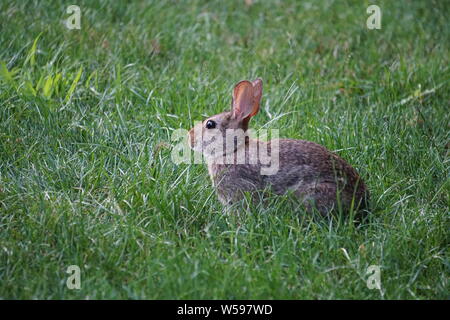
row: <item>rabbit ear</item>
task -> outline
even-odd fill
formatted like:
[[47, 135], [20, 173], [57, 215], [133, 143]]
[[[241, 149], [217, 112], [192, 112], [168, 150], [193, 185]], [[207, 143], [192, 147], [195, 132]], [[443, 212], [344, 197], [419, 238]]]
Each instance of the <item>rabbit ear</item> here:
[[258, 78], [256, 80], [252, 82], [253, 88], [253, 108], [251, 113], [250, 116], [253, 116], [257, 114], [259, 110], [260, 106], [260, 103], [262, 95], [263, 86], [262, 79]]
[[251, 81], [243, 80], [238, 83], [235, 87], [233, 93], [232, 113], [235, 118], [241, 120], [247, 117], [252, 114], [253, 110], [254, 100], [253, 89], [253, 85]]

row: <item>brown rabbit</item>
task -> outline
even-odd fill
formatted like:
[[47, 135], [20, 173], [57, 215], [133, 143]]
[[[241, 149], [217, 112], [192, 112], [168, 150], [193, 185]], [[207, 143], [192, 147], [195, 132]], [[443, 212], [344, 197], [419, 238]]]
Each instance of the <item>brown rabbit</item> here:
[[[364, 183], [354, 168], [341, 158], [320, 145], [309, 141], [289, 139], [277, 139], [266, 142], [250, 139], [248, 127], [249, 120], [258, 113], [262, 94], [262, 80], [258, 79], [252, 82], [245, 80], [238, 83], [233, 90], [232, 110], [211, 117], [196, 125], [189, 132], [189, 144], [194, 150], [202, 152], [206, 160], [210, 176], [217, 191], [219, 199], [223, 204], [228, 205], [240, 200], [245, 192], [252, 194], [254, 199], [264, 190], [270, 189], [275, 194], [284, 194], [288, 192], [295, 194], [304, 207], [309, 211], [315, 208], [323, 215], [328, 214], [331, 210], [340, 208], [347, 211], [351, 208], [360, 209], [365, 208], [368, 192]], [[271, 158], [270, 163], [261, 156], [265, 154]], [[269, 170], [272, 165], [274, 170]]]

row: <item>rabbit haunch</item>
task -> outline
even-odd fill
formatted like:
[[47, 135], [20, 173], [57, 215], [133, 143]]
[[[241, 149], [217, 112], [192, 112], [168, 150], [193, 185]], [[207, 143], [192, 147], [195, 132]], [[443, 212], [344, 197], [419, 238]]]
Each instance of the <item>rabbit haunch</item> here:
[[[262, 94], [262, 81], [258, 79], [252, 82], [244, 80], [238, 83], [233, 90], [232, 110], [215, 115], [196, 125], [189, 132], [189, 145], [195, 150], [203, 153], [207, 162], [208, 170], [219, 198], [223, 204], [228, 205], [242, 199], [244, 192], [248, 192], [257, 200], [261, 196], [261, 191], [269, 189], [274, 193], [280, 195], [290, 192], [296, 195], [300, 203], [310, 210], [315, 208], [323, 214], [327, 214], [331, 209], [340, 207], [345, 210], [353, 207], [361, 209], [366, 206], [366, 201], [368, 194], [367, 188], [355, 169], [344, 160], [321, 145], [309, 141], [289, 139], [275, 139], [268, 142], [250, 139], [248, 135], [248, 125], [251, 118], [258, 113]], [[270, 168], [270, 172], [263, 175], [264, 169]], [[230, 132], [232, 132], [235, 136], [230, 139]], [[241, 136], [235, 132], [244, 132]], [[268, 156], [271, 162], [266, 162]]]

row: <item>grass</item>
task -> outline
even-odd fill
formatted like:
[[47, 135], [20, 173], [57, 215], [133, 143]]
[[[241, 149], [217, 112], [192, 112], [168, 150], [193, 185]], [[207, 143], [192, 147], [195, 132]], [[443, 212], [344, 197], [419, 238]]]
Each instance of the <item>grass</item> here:
[[[449, 101], [449, 4], [444, 1], [375, 1], [382, 10], [382, 30], [367, 30], [366, 25], [368, 1], [255, 1], [249, 6], [243, 1], [151, 1], [126, 4], [118, 1], [77, 1], [81, 9], [81, 30], [68, 30], [64, 25], [67, 5], [50, 1], [1, 1], [0, 13], [0, 297], [6, 299], [94, 299], [98, 298], [193, 299], [449, 299]], [[188, 128], [197, 120], [229, 108], [232, 86], [241, 79], [263, 77], [265, 90], [260, 114], [252, 120], [252, 128], [280, 128], [280, 136], [315, 141], [340, 154], [359, 170], [372, 194], [372, 210], [367, 223], [357, 226], [345, 219], [300, 223], [301, 211], [293, 210], [279, 197], [268, 207], [240, 205], [241, 215], [227, 216], [212, 190], [205, 166], [172, 163], [170, 134], [177, 128]], [[366, 288], [366, 270], [371, 265], [381, 266], [381, 291]], [[73, 264], [81, 267], [81, 290], [68, 290], [66, 269]]]

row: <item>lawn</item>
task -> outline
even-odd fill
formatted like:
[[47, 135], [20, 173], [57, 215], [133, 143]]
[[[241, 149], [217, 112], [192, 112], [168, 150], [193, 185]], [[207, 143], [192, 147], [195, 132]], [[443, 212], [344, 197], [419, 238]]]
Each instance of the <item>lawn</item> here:
[[[7, 299], [351, 299], [449, 299], [449, 219], [450, 187], [449, 170], [450, 92], [449, 87], [450, 3], [446, 1], [195, 1], [76, 1], [81, 13], [81, 29], [68, 29], [63, 22], [70, 16], [65, 9], [74, 1], [0, 1], [0, 298]], [[361, 225], [339, 216], [331, 220], [304, 219], [305, 213], [278, 196], [267, 207], [242, 201], [236, 208], [240, 214], [228, 214], [217, 199], [204, 164], [176, 164], [171, 160], [172, 134], [178, 128], [189, 129], [196, 121], [229, 108], [233, 85], [241, 79], [263, 78], [264, 90], [261, 111], [251, 122], [252, 128], [280, 129], [280, 137], [310, 140], [321, 144], [343, 157], [359, 171], [371, 192], [370, 217]], [[381, 29], [367, 29], [368, 5], [376, 3], [382, 11]], [[66, 285], [69, 265], [80, 266], [81, 289], [69, 289]], [[366, 269], [373, 265], [380, 267], [381, 289], [368, 289]]]

